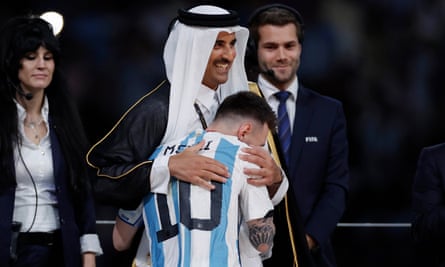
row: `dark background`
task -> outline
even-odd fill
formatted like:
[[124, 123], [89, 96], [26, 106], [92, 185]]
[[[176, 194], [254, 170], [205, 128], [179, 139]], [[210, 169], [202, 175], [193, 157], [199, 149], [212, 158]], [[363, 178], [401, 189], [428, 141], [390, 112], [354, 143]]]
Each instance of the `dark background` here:
[[[420, 148], [445, 141], [444, 73], [445, 2], [438, 0], [301, 0], [297, 1], [280, 1], [298, 9], [304, 17], [306, 32], [299, 78], [305, 85], [323, 94], [337, 98], [343, 102], [348, 124], [350, 148], [351, 190], [347, 210], [334, 235], [334, 239], [339, 267], [356, 266], [422, 266], [422, 257], [410, 238], [411, 206], [411, 185]], [[0, 3], [0, 21], [2, 25], [10, 16], [54, 10], [65, 16], [65, 27], [60, 37], [63, 52], [64, 72], [70, 81], [70, 88], [79, 106], [90, 141], [96, 143], [132, 103], [163, 79], [162, 49], [167, 33], [167, 26], [178, 8], [187, 8], [198, 1], [129, 1], [112, 2], [108, 1], [7, 1]], [[130, 253], [118, 254], [112, 250], [110, 238], [115, 209], [98, 203], [97, 214], [99, 233], [106, 254], [98, 258], [98, 266], [123, 266]], [[249, 15], [255, 8], [270, 1], [215, 1], [209, 2], [238, 11], [246, 24]]]

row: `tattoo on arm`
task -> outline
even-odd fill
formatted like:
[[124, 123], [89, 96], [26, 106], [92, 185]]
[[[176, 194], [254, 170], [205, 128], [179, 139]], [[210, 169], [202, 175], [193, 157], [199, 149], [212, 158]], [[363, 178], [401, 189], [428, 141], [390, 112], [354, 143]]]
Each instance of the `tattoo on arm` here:
[[272, 248], [273, 240], [275, 233], [275, 227], [273, 221], [273, 217], [267, 217], [265, 218], [257, 219], [248, 221], [247, 223], [249, 227], [249, 238], [254, 247], [262, 253], [265, 253]]

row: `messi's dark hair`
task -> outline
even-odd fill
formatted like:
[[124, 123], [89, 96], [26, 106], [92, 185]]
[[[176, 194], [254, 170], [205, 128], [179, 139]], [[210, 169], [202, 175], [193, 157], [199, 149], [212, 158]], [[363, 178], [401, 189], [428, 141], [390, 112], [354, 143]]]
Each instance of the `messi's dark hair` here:
[[14, 145], [20, 145], [22, 141], [18, 129], [18, 117], [16, 105], [14, 100], [19, 83], [18, 74], [20, 67], [20, 61], [27, 53], [36, 51], [41, 45], [52, 52], [55, 63], [55, 68], [52, 81], [45, 91], [49, 104], [50, 131], [55, 131], [63, 153], [70, 180], [71, 188], [76, 195], [81, 196], [90, 189], [90, 182], [88, 176], [88, 170], [84, 161], [86, 152], [88, 148], [88, 143], [78, 111], [67, 88], [66, 80], [62, 74], [59, 60], [60, 56], [59, 40], [54, 36], [51, 25], [42, 19], [32, 15], [30, 16], [16, 17], [8, 21], [0, 31], [0, 135], [0, 168], [2, 172], [0, 179], [0, 185], [9, 185], [15, 183], [14, 165], [6, 160], [12, 157]]

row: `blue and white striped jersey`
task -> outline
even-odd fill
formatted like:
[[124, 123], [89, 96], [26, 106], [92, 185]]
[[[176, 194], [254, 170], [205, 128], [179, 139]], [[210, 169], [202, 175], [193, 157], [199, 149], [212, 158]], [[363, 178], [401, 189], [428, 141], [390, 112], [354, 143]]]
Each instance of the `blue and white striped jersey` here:
[[207, 141], [200, 154], [216, 159], [227, 166], [232, 177], [224, 184], [214, 182], [216, 189], [211, 191], [171, 178], [168, 194], [150, 194], [144, 198], [143, 214], [147, 233], [150, 237], [150, 252], [153, 267], [169, 267], [174, 266], [191, 267], [233, 267], [240, 266], [238, 235], [241, 215], [245, 221], [264, 217], [273, 207], [266, 188], [252, 186], [247, 183], [247, 177], [243, 172], [244, 168], [255, 168], [252, 164], [239, 159], [240, 149], [246, 145], [238, 140], [235, 136], [229, 136], [214, 132], [203, 133], [202, 130], [197, 130], [180, 141], [166, 144], [158, 148], [151, 158], [168, 157], [180, 152], [186, 147], [196, 144], [203, 139]]

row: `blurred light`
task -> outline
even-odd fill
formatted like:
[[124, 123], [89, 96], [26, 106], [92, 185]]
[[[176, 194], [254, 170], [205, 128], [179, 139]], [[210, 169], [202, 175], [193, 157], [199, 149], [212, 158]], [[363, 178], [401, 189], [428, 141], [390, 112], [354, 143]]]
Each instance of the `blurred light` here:
[[48, 12], [43, 13], [40, 17], [52, 25], [53, 29], [54, 35], [58, 35], [61, 31], [63, 27], [64, 23], [63, 16], [57, 12], [52, 11], [48, 11]]

